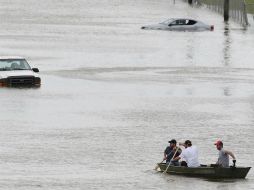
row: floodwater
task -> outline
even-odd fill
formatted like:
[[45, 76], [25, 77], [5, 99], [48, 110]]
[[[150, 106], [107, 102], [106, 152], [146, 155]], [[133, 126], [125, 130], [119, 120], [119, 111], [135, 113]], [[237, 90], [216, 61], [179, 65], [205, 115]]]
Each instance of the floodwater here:
[[[237, 165], [253, 167], [254, 121], [254, 66], [253, 62], [254, 52], [254, 23], [247, 30], [233, 22], [224, 24], [221, 16], [207, 10], [190, 7], [180, 1], [175, 4], [171, 1], [131, 0], [126, 1], [112, 0], [82, 0], [68, 1], [46, 0], [42, 1], [30, 0], [0, 0], [0, 55], [17, 55], [26, 57], [31, 65], [41, 70], [42, 86], [38, 89], [0, 89], [0, 189], [22, 189], [26, 190], [45, 189], [178, 189], [184, 190], [190, 187], [197, 190], [212, 189], [228, 190], [243, 189], [254, 189], [254, 173], [252, 168], [245, 180], [208, 181], [203, 179], [189, 178], [162, 174], [153, 170], [157, 162], [161, 162], [168, 139], [175, 138], [180, 141], [189, 139], [199, 148], [200, 162], [204, 164], [214, 163], [218, 155], [213, 143], [218, 139], [223, 139], [226, 148], [234, 152], [237, 158]], [[215, 26], [215, 32], [173, 32], [140, 30], [140, 26], [159, 22], [172, 17], [191, 17]]]

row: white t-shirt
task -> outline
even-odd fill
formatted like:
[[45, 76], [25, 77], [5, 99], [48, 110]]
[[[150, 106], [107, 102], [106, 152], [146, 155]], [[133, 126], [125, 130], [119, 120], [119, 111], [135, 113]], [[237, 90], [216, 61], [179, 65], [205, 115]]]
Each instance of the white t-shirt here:
[[194, 146], [190, 146], [192, 147], [187, 147], [187, 148], [183, 150], [179, 157], [183, 160], [185, 160], [189, 168], [190, 167], [199, 167], [200, 165], [198, 159], [198, 151], [196, 147]]

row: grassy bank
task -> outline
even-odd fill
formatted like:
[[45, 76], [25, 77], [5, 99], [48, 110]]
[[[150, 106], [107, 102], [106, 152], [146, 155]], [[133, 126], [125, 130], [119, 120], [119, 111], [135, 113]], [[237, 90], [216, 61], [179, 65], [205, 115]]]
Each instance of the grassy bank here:
[[[254, 14], [254, 0], [245, 0], [245, 1], [247, 5], [247, 12], [253, 14]], [[202, 2], [210, 4], [208, 3], [214, 0], [212, 0], [202, 0]]]
[[254, 3], [254, 0], [245, 0], [246, 3]]
[[247, 7], [247, 11], [252, 14], [254, 14], [254, 0], [246, 0]]

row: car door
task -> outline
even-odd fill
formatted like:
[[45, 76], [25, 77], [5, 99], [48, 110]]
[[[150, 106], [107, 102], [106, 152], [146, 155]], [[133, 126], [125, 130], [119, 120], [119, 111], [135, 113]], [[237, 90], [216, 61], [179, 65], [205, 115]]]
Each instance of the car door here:
[[192, 31], [193, 31], [198, 29], [196, 25], [197, 22], [194, 20], [190, 20], [186, 19], [186, 21], [185, 30]]
[[180, 31], [185, 30], [186, 20], [184, 19], [179, 19], [172, 21], [168, 26], [169, 30], [178, 31]]

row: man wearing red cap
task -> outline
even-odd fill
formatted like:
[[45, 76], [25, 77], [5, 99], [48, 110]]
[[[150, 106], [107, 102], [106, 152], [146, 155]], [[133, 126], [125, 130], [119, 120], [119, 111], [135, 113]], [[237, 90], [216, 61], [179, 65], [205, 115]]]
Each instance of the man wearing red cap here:
[[219, 140], [213, 145], [216, 145], [216, 147], [219, 152], [218, 161], [215, 163], [222, 167], [229, 167], [229, 154], [233, 159], [233, 166], [235, 166], [236, 160], [236, 159], [234, 155], [231, 151], [224, 150], [223, 147], [223, 142]]

